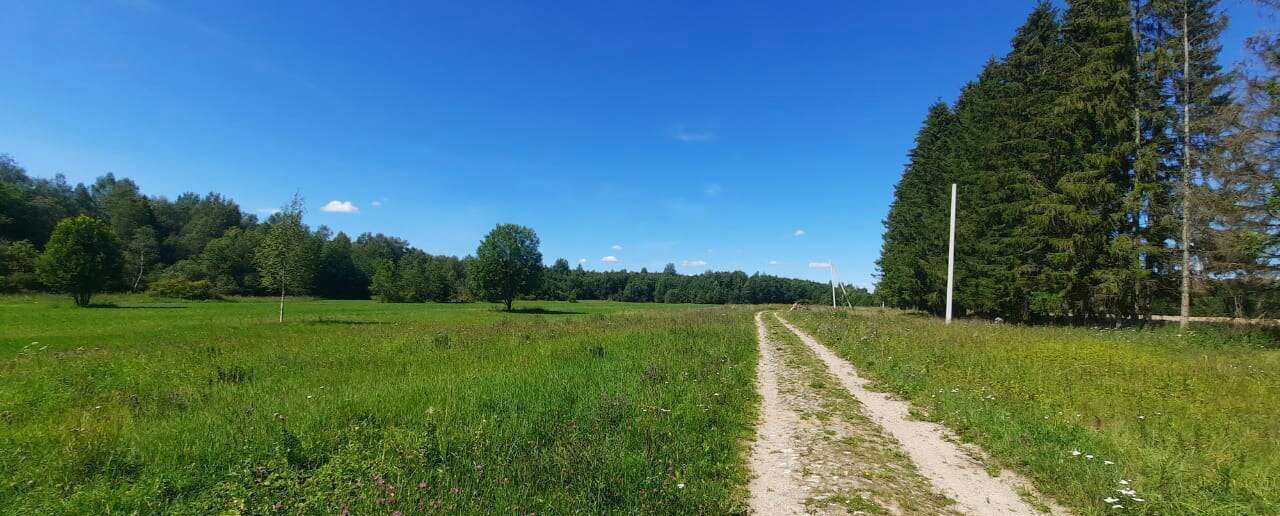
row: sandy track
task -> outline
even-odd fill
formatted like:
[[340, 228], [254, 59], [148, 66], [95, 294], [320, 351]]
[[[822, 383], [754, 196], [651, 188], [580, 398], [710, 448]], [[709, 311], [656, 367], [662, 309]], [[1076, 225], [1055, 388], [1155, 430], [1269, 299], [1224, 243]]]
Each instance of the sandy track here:
[[[775, 317], [817, 355], [843, 386], [861, 403], [864, 414], [896, 439], [923, 475], [943, 493], [958, 503], [956, 509], [971, 515], [1042, 515], [1018, 493], [1035, 493], [1030, 483], [1011, 471], [1002, 470], [998, 476], [992, 477], [974, 457], [982, 455], [980, 450], [958, 444], [950, 431], [938, 424], [910, 419], [908, 402], [891, 398], [888, 394], [866, 390], [867, 381], [859, 376], [851, 364], [836, 355], [809, 335], [774, 313]], [[761, 334], [762, 368], [766, 364], [764, 327], [757, 313], [758, 330]], [[794, 514], [786, 512], [771, 512], [765, 507], [759, 507], [757, 514]], [[1052, 514], [1069, 514], [1063, 509], [1050, 504]], [[752, 485], [753, 501], [757, 493], [754, 481]], [[765, 410], [761, 416], [767, 418], [771, 412]], [[770, 426], [766, 419], [761, 426]]]
[[749, 484], [750, 506], [755, 515], [797, 515], [805, 513], [805, 499], [807, 494], [794, 470], [797, 457], [793, 430], [800, 427], [800, 416], [783, 401], [780, 391], [779, 381], [782, 365], [769, 340], [762, 311], [755, 315], [760, 356], [757, 372], [757, 386], [762, 398], [760, 419], [750, 457], [750, 466], [753, 476]]

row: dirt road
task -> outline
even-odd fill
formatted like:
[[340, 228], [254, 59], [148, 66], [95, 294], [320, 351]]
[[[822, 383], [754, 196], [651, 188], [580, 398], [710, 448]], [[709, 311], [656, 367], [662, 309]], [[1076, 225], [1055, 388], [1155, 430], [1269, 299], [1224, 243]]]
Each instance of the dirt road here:
[[750, 462], [753, 478], [749, 486], [752, 511], [760, 515], [821, 514], [940, 514], [1009, 515], [1068, 514], [1064, 509], [1042, 500], [1028, 481], [1005, 469], [995, 476], [989, 473], [982, 451], [959, 443], [949, 431], [938, 424], [910, 419], [908, 403], [865, 388], [866, 382], [849, 363], [777, 314], [756, 313], [760, 358], [756, 379], [763, 402]]

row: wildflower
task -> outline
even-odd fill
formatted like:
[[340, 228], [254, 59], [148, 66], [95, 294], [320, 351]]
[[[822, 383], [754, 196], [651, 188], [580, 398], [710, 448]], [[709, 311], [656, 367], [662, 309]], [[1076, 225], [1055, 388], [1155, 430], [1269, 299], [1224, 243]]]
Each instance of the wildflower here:
[[1111, 506], [1112, 509], [1122, 509], [1124, 508], [1123, 505], [1116, 504]]
[[1092, 460], [1094, 457], [1094, 455], [1090, 455], [1085, 455], [1085, 458], [1088, 460]]
[[1131, 497], [1132, 501], [1137, 502], [1145, 502], [1145, 500], [1141, 498], [1135, 497]]
[[1081, 455], [1082, 453], [1078, 450], [1073, 450], [1071, 453], [1073, 457], [1077, 457]]
[[685, 484], [683, 483], [679, 483], [675, 486], [679, 489], [683, 489], [685, 488]]
[[1119, 482], [1119, 484], [1124, 485], [1129, 485], [1130, 482], [1129, 481], [1125, 479], [1121, 479]]
[[1105, 460], [1103, 461], [1104, 465], [1113, 465], [1114, 463], [1114, 462], [1109, 460]]
[[1104, 502], [1108, 503], [1109, 504], [1113, 504], [1119, 501], [1119, 499], [1114, 497], [1106, 497], [1108, 498], [1104, 498]]
[[418, 483], [417, 486], [420, 489], [425, 489], [427, 488], [429, 484], [427, 482], [423, 481]]

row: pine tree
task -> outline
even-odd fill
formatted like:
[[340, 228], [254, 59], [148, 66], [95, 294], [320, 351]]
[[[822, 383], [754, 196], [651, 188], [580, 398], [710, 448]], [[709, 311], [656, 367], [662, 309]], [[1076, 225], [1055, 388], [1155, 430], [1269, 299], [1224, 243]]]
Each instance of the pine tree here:
[[1224, 88], [1231, 80], [1231, 75], [1224, 73], [1217, 61], [1221, 48], [1219, 37], [1226, 25], [1226, 17], [1217, 11], [1217, 0], [1163, 0], [1154, 8], [1168, 28], [1169, 40], [1166, 46], [1174, 49], [1178, 67], [1173, 67], [1169, 77], [1169, 103], [1177, 109], [1175, 154], [1166, 157], [1177, 164], [1179, 183], [1177, 187], [1180, 229], [1177, 241], [1180, 261], [1181, 326], [1186, 327], [1189, 323], [1191, 304], [1192, 274], [1195, 267], [1195, 244], [1206, 239], [1207, 221], [1213, 218], [1213, 214], [1199, 209], [1198, 203], [1212, 186], [1211, 172], [1205, 165], [1214, 161], [1214, 156], [1232, 124], [1231, 98]]
[[1256, 72], [1242, 80], [1242, 96], [1239, 101], [1214, 112], [1221, 128], [1224, 121], [1234, 124], [1215, 146], [1201, 151], [1202, 169], [1209, 174], [1211, 188], [1202, 189], [1200, 212], [1208, 215], [1203, 225], [1207, 236], [1197, 241], [1198, 256], [1204, 263], [1206, 273], [1219, 283], [1235, 317], [1258, 316], [1266, 312], [1266, 293], [1274, 288], [1280, 249], [1280, 203], [1276, 197], [1280, 179], [1280, 38], [1271, 33], [1262, 33], [1250, 38], [1247, 45], [1255, 57]]

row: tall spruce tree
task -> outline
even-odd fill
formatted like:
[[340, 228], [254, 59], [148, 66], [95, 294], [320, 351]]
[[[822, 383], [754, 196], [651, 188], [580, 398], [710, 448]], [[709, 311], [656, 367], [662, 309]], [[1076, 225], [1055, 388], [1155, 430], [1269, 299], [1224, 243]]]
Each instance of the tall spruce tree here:
[[1119, 315], [1131, 313], [1132, 272], [1128, 265], [1135, 251], [1130, 241], [1119, 237], [1124, 229], [1123, 199], [1131, 184], [1129, 173], [1131, 159], [1133, 94], [1131, 88], [1134, 52], [1127, 3], [1122, 0], [1077, 0], [1069, 2], [1063, 24], [1063, 50], [1054, 64], [1068, 80], [1064, 92], [1056, 97], [1052, 114], [1061, 128], [1065, 154], [1062, 161], [1062, 176], [1035, 201], [1029, 222], [1049, 240], [1046, 265], [1040, 272], [1035, 308], [1054, 314], [1070, 314], [1078, 320], [1109, 314]]
[[945, 103], [938, 102], [931, 106], [911, 152], [901, 180], [895, 188], [895, 198], [884, 223], [886, 229], [880, 258], [876, 262], [881, 277], [876, 291], [886, 303], [897, 307], [939, 311], [942, 305], [945, 282], [945, 254], [947, 242], [947, 195], [948, 164], [951, 159], [950, 140], [955, 117]]
[[964, 128], [968, 170], [961, 170], [971, 187], [961, 195], [965, 208], [960, 214], [972, 243], [963, 247], [957, 295], [962, 305], [979, 314], [1025, 320], [1033, 317], [1029, 300], [1043, 264], [1048, 242], [1038, 232], [1028, 230], [1028, 217], [1033, 201], [1045, 191], [1045, 181], [1056, 182], [1058, 155], [1051, 111], [1064, 79], [1050, 65], [1061, 51], [1060, 29], [1054, 7], [1041, 1], [1014, 35], [1011, 52], [999, 63], [989, 63], [977, 83], [969, 85], [957, 107]]

